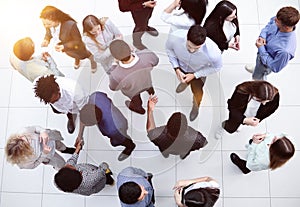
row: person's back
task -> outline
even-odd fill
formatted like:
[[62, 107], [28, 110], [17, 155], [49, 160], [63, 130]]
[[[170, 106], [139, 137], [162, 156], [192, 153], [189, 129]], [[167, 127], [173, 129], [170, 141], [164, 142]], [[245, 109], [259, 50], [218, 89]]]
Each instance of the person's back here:
[[53, 74], [59, 76], [64, 76], [57, 68], [57, 66], [53, 59], [48, 53], [44, 53], [39, 56], [33, 56], [35, 48], [34, 47], [34, 43], [31, 38], [27, 37], [17, 41], [14, 45], [13, 50], [13, 52], [10, 57], [10, 62], [13, 68], [15, 69], [30, 81], [33, 82], [36, 78], [40, 76], [49, 75]]
[[[141, 51], [137, 51], [135, 55], [135, 59], [132, 64], [121, 64], [112, 66], [110, 77], [115, 81], [117, 85], [116, 88], [122, 91], [123, 94], [131, 98], [138, 93], [146, 90], [152, 86], [151, 70], [158, 64], [158, 57], [154, 53], [149, 50], [143, 50]], [[110, 83], [110, 87], [114, 87]]]

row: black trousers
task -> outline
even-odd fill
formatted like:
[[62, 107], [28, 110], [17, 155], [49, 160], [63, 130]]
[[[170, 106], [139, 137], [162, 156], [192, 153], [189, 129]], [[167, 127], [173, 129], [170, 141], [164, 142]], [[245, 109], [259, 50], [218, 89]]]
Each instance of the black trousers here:
[[[66, 114], [69, 120], [73, 119], [73, 121], [76, 121], [74, 119], [76, 119], [77, 114], [67, 113], [69, 114]], [[51, 103], [50, 106], [52, 109], [54, 113], [58, 114], [62, 114], [63, 113], [55, 109], [52, 105]]]
[[134, 21], [135, 25], [133, 32], [133, 43], [135, 44], [139, 44], [142, 42], [141, 39], [142, 36], [147, 29], [149, 20], [151, 18], [153, 10], [153, 8], [146, 7], [144, 9], [136, 11], [131, 11], [131, 14]]

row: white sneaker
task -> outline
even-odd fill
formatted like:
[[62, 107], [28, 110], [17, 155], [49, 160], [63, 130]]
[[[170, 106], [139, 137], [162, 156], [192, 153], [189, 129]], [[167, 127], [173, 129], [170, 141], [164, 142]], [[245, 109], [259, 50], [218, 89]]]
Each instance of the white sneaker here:
[[225, 130], [223, 127], [219, 126], [215, 134], [215, 138], [219, 140], [220, 139], [223, 137]]
[[245, 65], [246, 72], [247, 71], [252, 74], [254, 71], [254, 65], [250, 64], [249, 64]]

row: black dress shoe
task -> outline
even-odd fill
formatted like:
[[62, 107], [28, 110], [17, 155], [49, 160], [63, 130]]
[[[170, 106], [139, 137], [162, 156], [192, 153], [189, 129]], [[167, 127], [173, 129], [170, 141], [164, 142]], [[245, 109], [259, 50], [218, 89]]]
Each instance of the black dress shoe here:
[[73, 120], [74, 119], [68, 119], [67, 126], [68, 131], [71, 135], [75, 130], [75, 124]]
[[147, 89], [148, 94], [150, 95], [154, 95], [155, 93], [155, 91], [153, 87], [149, 87], [151, 88]]
[[72, 148], [66, 147], [66, 149], [60, 152], [68, 154], [73, 154], [74, 153], [76, 149], [74, 148]]
[[131, 154], [134, 149], [135, 149], [136, 145], [133, 143], [132, 147], [129, 148], [127, 147], [122, 151], [118, 157], [118, 160], [121, 161], [122, 161], [128, 158]]
[[140, 114], [145, 114], [146, 111], [145, 110], [142, 106], [138, 108], [131, 107], [130, 105], [130, 101], [128, 99], [127, 101], [126, 99], [125, 104], [130, 110]]
[[169, 156], [169, 154], [167, 153], [162, 153], [162, 154], [164, 158], [168, 158]]
[[246, 166], [246, 161], [241, 159], [240, 159], [238, 155], [234, 153], [231, 153], [230, 156], [232, 162], [245, 174], [247, 174], [251, 172], [251, 170], [249, 170]]
[[157, 30], [155, 28], [148, 26], [146, 32], [151, 35], [154, 36], [158, 36], [159, 34]]
[[180, 157], [182, 160], [186, 158], [190, 153], [189, 151], [188, 153], [184, 155], [180, 155]]

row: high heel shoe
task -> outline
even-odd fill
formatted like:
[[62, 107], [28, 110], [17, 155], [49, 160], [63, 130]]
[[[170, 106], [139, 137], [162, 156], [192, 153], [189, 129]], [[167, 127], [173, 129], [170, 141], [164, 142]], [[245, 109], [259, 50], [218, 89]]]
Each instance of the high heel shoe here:
[[79, 69], [80, 65], [80, 60], [75, 59], [74, 68], [75, 69]]

